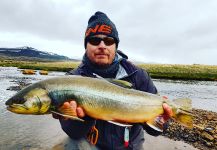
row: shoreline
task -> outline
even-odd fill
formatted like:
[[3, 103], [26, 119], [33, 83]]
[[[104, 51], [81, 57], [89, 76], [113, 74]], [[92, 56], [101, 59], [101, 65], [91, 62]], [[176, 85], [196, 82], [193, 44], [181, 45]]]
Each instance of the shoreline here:
[[169, 128], [163, 133], [163, 136], [167, 137], [176, 141], [183, 141], [199, 149], [206, 150], [216, 150], [217, 148], [217, 112], [215, 112], [199, 109], [193, 109], [192, 111], [194, 116], [193, 117], [193, 122], [194, 126], [193, 129], [189, 129], [184, 127], [177, 123], [172, 121], [170, 124]]
[[[172, 64], [148, 64], [145, 63], [141, 64], [134, 64], [137, 66], [147, 71], [153, 79], [161, 79], [182, 80], [188, 80], [207, 81], [217, 81], [217, 66], [215, 65], [189, 64], [190, 65]], [[44, 70], [47, 71], [58, 71], [67, 72], [75, 68], [79, 65], [80, 62], [66, 61], [68, 62], [50, 62], [30, 61], [26, 61], [6, 60], [1, 60], [0, 62], [0, 66], [3, 67], [16, 67], [20, 69]]]

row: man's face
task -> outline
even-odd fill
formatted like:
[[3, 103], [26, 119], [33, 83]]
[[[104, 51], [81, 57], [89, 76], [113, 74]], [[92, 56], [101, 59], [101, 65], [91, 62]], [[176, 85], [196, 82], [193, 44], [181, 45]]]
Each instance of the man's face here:
[[115, 56], [116, 50], [116, 44], [114, 43], [113, 42], [114, 39], [106, 36], [104, 35], [97, 35], [93, 37], [95, 37], [104, 39], [106, 41], [105, 43], [102, 39], [99, 44], [96, 43], [97, 39], [99, 42], [99, 39], [93, 38], [89, 40], [88, 39], [86, 50], [87, 57], [91, 60], [89, 61], [93, 62], [95, 64], [102, 66], [106, 66], [110, 65], [113, 61]]

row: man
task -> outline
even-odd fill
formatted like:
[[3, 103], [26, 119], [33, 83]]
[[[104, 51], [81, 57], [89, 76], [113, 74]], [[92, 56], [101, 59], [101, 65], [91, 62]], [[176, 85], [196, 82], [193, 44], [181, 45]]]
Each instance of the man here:
[[[103, 12], [97, 12], [89, 19], [87, 29], [85, 33], [85, 37], [84, 44], [86, 50], [81, 64], [78, 68], [68, 73], [74, 75], [78, 75], [91, 77], [96, 78], [96, 77], [111, 78], [119, 79], [127, 81], [132, 84], [134, 89], [149, 92], [155, 94], [157, 93], [157, 89], [155, 87], [148, 73], [141, 69], [135, 66], [127, 60], [127, 56], [121, 52], [117, 50], [119, 42], [118, 32], [114, 24]], [[160, 132], [153, 129], [147, 125], [136, 124], [131, 127], [125, 127], [110, 123], [106, 121], [100, 120], [96, 120], [85, 115], [84, 111], [81, 107], [77, 107], [76, 101], [71, 100], [70, 102], [65, 102], [59, 109], [66, 111], [85, 120], [85, 122], [81, 122], [68, 119], [64, 118], [60, 118], [60, 121], [62, 128], [69, 137], [73, 139], [87, 138], [90, 142], [96, 144], [96, 148], [97, 147], [104, 150], [108, 149], [110, 150], [115, 149], [119, 150], [123, 149], [127, 149], [138, 150], [143, 149], [144, 135], [144, 129], [148, 133], [155, 136], [160, 134]], [[163, 123], [169, 118], [171, 114], [171, 110], [165, 103], [163, 106], [165, 112], [162, 118], [157, 118]]]

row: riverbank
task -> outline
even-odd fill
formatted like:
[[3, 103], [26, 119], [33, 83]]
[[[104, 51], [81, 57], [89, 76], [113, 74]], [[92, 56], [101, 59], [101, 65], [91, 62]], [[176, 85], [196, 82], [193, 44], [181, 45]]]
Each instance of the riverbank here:
[[194, 115], [193, 120], [193, 124], [196, 126], [192, 129], [188, 129], [175, 122], [171, 122], [170, 126], [169, 127], [163, 135], [167, 137], [176, 141], [183, 141], [199, 149], [204, 150], [216, 150], [217, 148], [217, 114], [216, 112], [208, 111], [200, 109], [193, 109], [193, 113]]
[[[176, 79], [183, 80], [192, 80], [217, 81], [217, 66], [213, 65], [202, 65], [198, 64], [188, 65], [168, 64], [137, 64], [137, 67], [138, 66], [149, 72], [149, 73], [152, 78], [161, 79], [169, 79], [178, 80]], [[36, 70], [57, 71], [61, 71], [66, 72], [75, 68], [81, 63], [79, 62], [74, 62], [70, 61], [64, 62], [47, 62], [27, 61], [21, 61], [5, 60], [1, 60], [0, 62], [0, 66], [7, 67], [17, 67], [20, 69], [31, 69]]]

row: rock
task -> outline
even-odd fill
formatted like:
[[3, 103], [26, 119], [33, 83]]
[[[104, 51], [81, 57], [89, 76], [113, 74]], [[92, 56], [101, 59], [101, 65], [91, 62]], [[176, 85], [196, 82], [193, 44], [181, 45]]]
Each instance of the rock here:
[[11, 86], [9, 87], [5, 90], [16, 91], [20, 91], [21, 89], [21, 87], [19, 86]]
[[15, 91], [19, 91], [25, 87], [31, 84], [33, 84], [27, 79], [29, 78], [25, 79], [27, 78], [21, 78], [23, 79], [19, 79], [10, 81], [11, 82], [13, 82], [17, 84], [18, 85], [8, 87], [7, 90]]
[[215, 145], [211, 142], [209, 142], [205, 141], [205, 145], [209, 147], [213, 147]]
[[205, 131], [212, 134], [215, 134], [215, 129], [211, 127], [207, 127], [203, 130]]
[[215, 117], [211, 114], [207, 114], [206, 117], [208, 120], [211, 120]]
[[217, 120], [215, 120], [217, 117], [217, 113], [215, 112], [208, 111], [199, 109], [193, 109], [192, 111], [194, 115], [193, 120], [193, 124], [195, 125], [193, 129], [189, 129], [184, 127], [177, 123], [172, 121], [170, 124], [169, 128], [163, 133], [163, 135], [170, 138], [171, 139], [176, 140], [180, 140], [184, 141], [189, 144], [192, 145], [197, 148], [203, 150], [217, 150]]
[[202, 132], [201, 136], [206, 139], [210, 141], [213, 141], [214, 139], [214, 137], [206, 132], [204, 132], [206, 131]]
[[33, 75], [37, 72], [35, 70], [29, 69], [24, 69], [26, 70], [22, 70], [23, 75], [24, 74]]
[[48, 75], [48, 71], [44, 70], [40, 70], [39, 73], [41, 75]]

